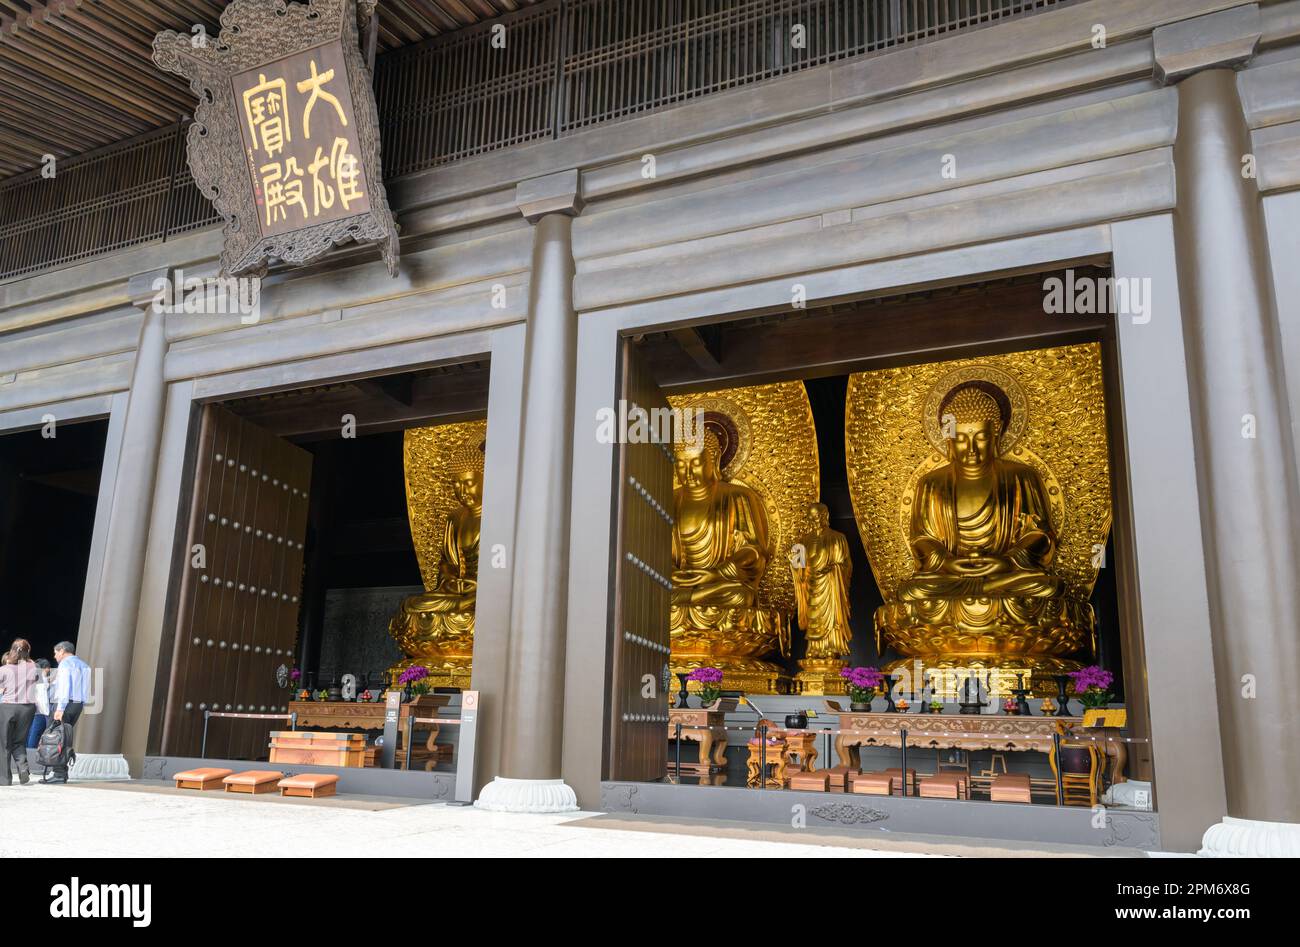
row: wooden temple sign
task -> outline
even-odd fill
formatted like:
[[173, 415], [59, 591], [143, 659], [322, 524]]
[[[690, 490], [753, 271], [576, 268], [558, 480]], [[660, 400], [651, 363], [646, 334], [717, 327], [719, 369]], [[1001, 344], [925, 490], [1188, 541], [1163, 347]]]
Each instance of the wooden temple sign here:
[[197, 186], [225, 219], [222, 275], [260, 274], [271, 261], [307, 264], [342, 243], [377, 243], [391, 275], [397, 274], [398, 234], [383, 186], [377, 111], [370, 75], [360, 51], [358, 17], [369, 18], [378, 0], [310, 0], [307, 4], [282, 0], [233, 0], [222, 13], [220, 35], [200, 42], [190, 35], [167, 31], [155, 36], [153, 59], [159, 67], [187, 78], [199, 100], [188, 136], [188, 162]]

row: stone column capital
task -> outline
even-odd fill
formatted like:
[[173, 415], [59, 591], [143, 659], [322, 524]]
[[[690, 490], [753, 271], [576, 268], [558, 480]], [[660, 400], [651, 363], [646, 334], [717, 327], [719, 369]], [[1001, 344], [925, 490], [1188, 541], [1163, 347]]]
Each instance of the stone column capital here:
[[1157, 27], [1153, 33], [1155, 64], [1155, 78], [1166, 85], [1172, 85], [1200, 71], [1218, 68], [1241, 68], [1254, 57], [1262, 34], [1262, 23], [1257, 3], [1249, 3], [1238, 7]]
[[159, 292], [158, 281], [171, 281], [173, 272], [169, 266], [156, 269], [133, 275], [128, 279], [128, 296], [132, 305], [147, 312], [151, 310]]
[[545, 215], [556, 213], [572, 216], [579, 216], [585, 205], [581, 192], [580, 174], [576, 168], [519, 182], [516, 188], [516, 204], [522, 215], [531, 223], [535, 223]]

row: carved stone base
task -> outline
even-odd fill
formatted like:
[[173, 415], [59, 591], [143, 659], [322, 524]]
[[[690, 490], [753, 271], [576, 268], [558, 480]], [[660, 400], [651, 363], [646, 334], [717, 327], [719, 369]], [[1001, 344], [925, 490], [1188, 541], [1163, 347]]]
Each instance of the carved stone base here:
[[474, 807], [489, 811], [527, 813], [555, 813], [579, 811], [575, 792], [560, 779], [543, 780], [497, 777], [484, 787]]
[[826, 696], [843, 695], [847, 693], [845, 678], [840, 676], [840, 670], [848, 666], [848, 661], [843, 659], [814, 659], [803, 659], [798, 662], [801, 669], [792, 682], [791, 693], [812, 696]]
[[128, 764], [124, 756], [120, 754], [99, 754], [77, 753], [75, 761], [69, 769], [69, 779], [73, 781], [94, 781], [131, 780]]
[[1300, 857], [1300, 824], [1250, 820], [1225, 816], [1221, 823], [1212, 826], [1206, 831], [1198, 854], [1203, 857], [1266, 857], [1295, 858]]

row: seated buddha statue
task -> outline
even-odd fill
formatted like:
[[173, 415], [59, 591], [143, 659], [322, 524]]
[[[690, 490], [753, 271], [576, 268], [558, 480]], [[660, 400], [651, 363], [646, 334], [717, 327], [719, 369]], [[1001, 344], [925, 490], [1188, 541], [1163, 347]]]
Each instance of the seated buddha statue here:
[[946, 440], [947, 463], [918, 478], [910, 513], [909, 544], [916, 564], [912, 574], [900, 582], [896, 594], [875, 612], [876, 633], [904, 657], [885, 665], [886, 672], [909, 668], [917, 658], [926, 669], [997, 669], [1004, 686], [1014, 686], [1014, 675], [1023, 672], [1041, 694], [1051, 685], [1050, 676], [1082, 666], [1071, 657], [1088, 643], [1096, 621], [1086, 595], [1069, 592], [1063, 579], [1051, 571], [1058, 540], [1043, 479], [1034, 467], [999, 456], [1004, 419], [994, 397], [974, 385], [960, 388], [944, 401], [950, 436]]
[[918, 565], [913, 575], [900, 586], [900, 598], [906, 601], [993, 597], [1052, 598], [1062, 593], [1063, 581], [1047, 572], [1057, 546], [1042, 478], [1034, 468], [999, 457], [998, 445], [1003, 427], [998, 402], [977, 387], [960, 388], [946, 406], [955, 422], [948, 446], [949, 463], [920, 478], [912, 509], [910, 545]]
[[674, 452], [676, 479], [680, 485], [674, 492], [675, 524], [672, 543], [673, 561], [670, 619], [674, 672], [710, 665], [724, 670], [724, 687], [757, 690], [774, 687], [781, 670], [756, 659], [773, 648], [780, 636], [780, 616], [759, 603], [759, 586], [771, 556], [767, 512], [762, 497], [749, 486], [724, 480], [720, 467], [721, 447], [717, 435], [707, 429], [700, 443], [676, 442]]
[[484, 453], [480, 446], [470, 445], [453, 452], [447, 460], [448, 479], [458, 505], [447, 516], [433, 582], [425, 592], [404, 599], [397, 614], [390, 622], [390, 633], [407, 656], [389, 671], [394, 678], [410, 665], [417, 664], [427, 667], [436, 686], [460, 686], [467, 685], [472, 659], [482, 506]]
[[675, 491], [676, 527], [673, 534], [674, 564], [672, 602], [675, 606], [753, 606], [757, 599], [758, 585], [770, 557], [767, 516], [761, 497], [749, 487], [723, 481], [719, 467], [721, 448], [716, 434], [706, 430], [702, 445], [694, 448], [679, 441], [674, 452], [677, 478], [682, 485]]

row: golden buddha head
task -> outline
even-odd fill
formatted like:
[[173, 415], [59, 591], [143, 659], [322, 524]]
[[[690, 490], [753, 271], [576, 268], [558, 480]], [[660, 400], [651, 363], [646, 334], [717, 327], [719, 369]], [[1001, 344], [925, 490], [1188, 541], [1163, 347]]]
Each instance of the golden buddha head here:
[[481, 509], [483, 494], [484, 450], [483, 444], [466, 444], [453, 451], [448, 457], [446, 464], [448, 478], [458, 503], [473, 510]]
[[706, 428], [702, 438], [688, 439], [679, 437], [674, 442], [674, 458], [676, 475], [679, 482], [687, 488], [697, 488], [711, 485], [721, 479], [720, 460], [722, 453], [721, 443], [715, 432]]
[[967, 386], [959, 389], [948, 398], [944, 406], [944, 430], [948, 435], [948, 456], [960, 473], [975, 476], [987, 471], [998, 457], [999, 443], [1003, 428], [1002, 413], [997, 401], [989, 394], [977, 387]]
[[819, 530], [824, 530], [829, 528], [830, 517], [828, 507], [823, 503], [817, 502], [809, 505], [809, 511]]

